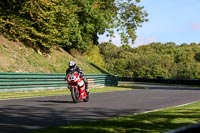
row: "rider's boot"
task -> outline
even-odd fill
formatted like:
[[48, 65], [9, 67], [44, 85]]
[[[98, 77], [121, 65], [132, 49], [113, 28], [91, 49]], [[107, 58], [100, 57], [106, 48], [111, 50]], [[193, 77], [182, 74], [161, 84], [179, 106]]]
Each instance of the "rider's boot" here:
[[87, 93], [89, 93], [88, 83], [86, 81], [85, 83], [85, 88]]

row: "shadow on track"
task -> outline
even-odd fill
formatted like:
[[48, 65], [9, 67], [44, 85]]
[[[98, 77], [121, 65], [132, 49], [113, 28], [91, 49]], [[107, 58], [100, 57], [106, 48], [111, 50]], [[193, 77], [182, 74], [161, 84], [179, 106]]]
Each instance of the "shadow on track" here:
[[65, 103], [71, 103], [76, 104], [72, 101], [66, 101], [62, 100], [64, 101], [54, 100], [39, 100], [35, 102], [39, 102], [50, 103], [62, 103], [60, 104]]

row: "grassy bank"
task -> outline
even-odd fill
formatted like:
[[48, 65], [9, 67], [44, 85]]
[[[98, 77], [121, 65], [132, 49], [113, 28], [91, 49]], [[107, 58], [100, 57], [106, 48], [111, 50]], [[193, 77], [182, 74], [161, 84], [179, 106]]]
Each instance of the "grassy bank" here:
[[39, 51], [35, 51], [31, 48], [25, 46], [19, 42], [9, 40], [2, 35], [0, 33], [0, 72], [29, 72], [50, 73], [65, 73], [65, 71], [68, 66], [68, 61], [72, 60], [76, 61], [77, 65], [81, 67], [86, 74], [96, 74], [101, 73], [101, 70], [90, 62], [83, 55], [75, 54], [74, 55], [70, 54], [61, 48], [55, 48], [50, 50], [52, 51], [48, 54], [43, 54]]

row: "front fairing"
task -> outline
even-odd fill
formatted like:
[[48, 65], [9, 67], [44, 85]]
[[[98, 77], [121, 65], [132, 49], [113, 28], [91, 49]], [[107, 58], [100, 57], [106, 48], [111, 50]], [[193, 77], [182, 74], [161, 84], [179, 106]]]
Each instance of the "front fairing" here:
[[76, 73], [69, 73], [66, 77], [67, 82], [68, 84], [72, 84], [77, 83], [78, 79], [79, 81], [80, 79], [78, 72], [74, 72]]

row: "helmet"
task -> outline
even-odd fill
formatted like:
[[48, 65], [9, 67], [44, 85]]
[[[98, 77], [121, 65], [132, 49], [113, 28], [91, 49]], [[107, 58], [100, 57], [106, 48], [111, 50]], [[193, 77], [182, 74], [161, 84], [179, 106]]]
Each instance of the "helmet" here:
[[68, 64], [70, 69], [74, 69], [76, 66], [76, 62], [72, 61], [70, 61], [69, 64]]

